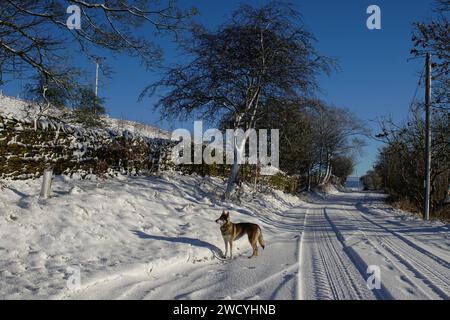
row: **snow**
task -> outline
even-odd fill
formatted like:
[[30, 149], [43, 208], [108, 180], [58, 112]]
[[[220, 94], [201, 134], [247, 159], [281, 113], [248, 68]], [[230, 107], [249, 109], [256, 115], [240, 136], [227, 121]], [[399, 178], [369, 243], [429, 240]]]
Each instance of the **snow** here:
[[[0, 194], [0, 232], [1, 236], [0, 255], [0, 299], [24, 299], [63, 298], [73, 296], [67, 292], [68, 267], [80, 266], [82, 289], [94, 287], [93, 297], [107, 292], [95, 289], [99, 283], [125, 276], [133, 278], [149, 280], [162, 273], [167, 274], [168, 270], [181, 268], [210, 263], [220, 257], [223, 244], [218, 227], [214, 221], [224, 209], [230, 210], [233, 219], [260, 223], [259, 216], [269, 216], [274, 212], [280, 212], [300, 203], [298, 198], [284, 194], [279, 191], [271, 191], [254, 200], [250, 189], [241, 199], [241, 204], [222, 203], [220, 199], [224, 182], [219, 179], [165, 173], [159, 177], [121, 177], [107, 182], [70, 179], [66, 177], [56, 177], [53, 186], [53, 197], [44, 202], [38, 198], [41, 180], [7, 181], [8, 186]], [[267, 223], [261, 223], [267, 240], [271, 241], [278, 229]], [[235, 247], [236, 256], [251, 254], [249, 243], [242, 242]], [[80, 296], [90, 296], [81, 290]]]
[[104, 116], [102, 120], [106, 123], [106, 127], [110, 128], [112, 132], [118, 135], [122, 135], [124, 132], [132, 134], [135, 137], [158, 138], [170, 140], [171, 138], [171, 133], [167, 131], [133, 121], [126, 120], [120, 119], [116, 119], [108, 116]]
[[[306, 208], [305, 249], [302, 253], [302, 268], [303, 275], [300, 280], [304, 293], [302, 298], [309, 299], [450, 299], [450, 241], [449, 226], [439, 222], [428, 223], [418, 220], [403, 212], [393, 210], [384, 204], [385, 195], [352, 191], [332, 193], [323, 198], [315, 197], [313, 202]], [[379, 267], [381, 279], [381, 289], [369, 291], [363, 280], [369, 278], [368, 267]]]
[[260, 174], [263, 176], [269, 176], [276, 175], [278, 173], [282, 173], [278, 168], [271, 166], [262, 166], [260, 170]]
[[[142, 137], [152, 139], [171, 139], [171, 134], [164, 130], [137, 122], [120, 119], [116, 119], [106, 115], [102, 117], [102, 119], [106, 125], [104, 126], [116, 135], [129, 135]], [[4, 95], [0, 92], [0, 116], [10, 119], [15, 119], [25, 123], [33, 123], [40, 113], [39, 107], [34, 102], [8, 96]], [[70, 110], [62, 110], [54, 108], [50, 108], [44, 112], [43, 116], [39, 120], [39, 126], [45, 130], [50, 127], [54, 130], [66, 130], [65, 126], [62, 126], [49, 119], [45, 118], [45, 116], [50, 115], [55, 118], [61, 119], [65, 119], [67, 114], [70, 114]], [[71, 129], [82, 130], [82, 127], [78, 124], [74, 123], [70, 123]], [[15, 130], [21, 130], [21, 126]], [[101, 130], [96, 130], [100, 132]]]
[[0, 114], [6, 118], [25, 119], [29, 116], [28, 110], [29, 110], [28, 106], [32, 103], [31, 102], [17, 98], [6, 96], [0, 93]]
[[[9, 181], [0, 195], [0, 257], [0, 299], [305, 299], [450, 299], [450, 226], [437, 222], [423, 222], [383, 204], [383, 194], [334, 191], [330, 194], [309, 195], [304, 202], [297, 197], [269, 189], [262, 193], [256, 193], [246, 184], [238, 205], [220, 200], [225, 184], [221, 179], [165, 173], [154, 177], [120, 177], [104, 181], [70, 179], [62, 176], [55, 179], [53, 197], [44, 201], [38, 199], [41, 180]], [[252, 253], [246, 237], [235, 243], [233, 260], [223, 260], [222, 255], [223, 243], [218, 226], [213, 222], [223, 210], [229, 210], [233, 222], [257, 222], [262, 228], [267, 246], [256, 259], [246, 259]], [[368, 266], [377, 266], [381, 272], [381, 289], [370, 290], [366, 283]], [[80, 267], [80, 286], [75, 288], [67, 284], [73, 267]]]

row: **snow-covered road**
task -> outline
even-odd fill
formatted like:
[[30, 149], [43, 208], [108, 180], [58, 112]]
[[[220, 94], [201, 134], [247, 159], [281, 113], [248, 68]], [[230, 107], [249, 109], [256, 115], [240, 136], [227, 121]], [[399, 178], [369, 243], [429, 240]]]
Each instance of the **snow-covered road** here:
[[[306, 203], [282, 213], [257, 217], [266, 225], [270, 225], [278, 230], [277, 235], [272, 237], [265, 251], [261, 252], [260, 257], [250, 260], [244, 256], [249, 252], [239, 254], [231, 261], [216, 260], [194, 264], [177, 262], [150, 273], [139, 270], [118, 275], [114, 278], [102, 280], [64, 298], [139, 299], [450, 299], [450, 234], [448, 226], [428, 224], [385, 209], [380, 209], [382, 198], [376, 194], [352, 192], [329, 195], [325, 198], [316, 198], [310, 203]], [[370, 265], [380, 268], [381, 288], [372, 290], [367, 287], [366, 281], [372, 274], [367, 269]]]
[[[381, 195], [354, 192], [350, 193], [339, 193], [317, 201], [308, 211], [301, 259], [302, 263], [299, 282], [303, 298], [308, 299], [450, 299], [450, 234], [448, 226], [437, 226], [404, 216], [400, 216], [391, 210], [377, 208], [382, 205]], [[373, 273], [368, 270], [369, 266], [380, 269], [381, 289], [368, 290], [366, 282]]]

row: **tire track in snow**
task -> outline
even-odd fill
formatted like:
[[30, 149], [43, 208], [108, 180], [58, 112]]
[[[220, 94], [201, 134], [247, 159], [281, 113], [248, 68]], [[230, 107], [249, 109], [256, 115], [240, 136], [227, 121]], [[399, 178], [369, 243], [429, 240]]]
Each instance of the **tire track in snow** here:
[[[293, 272], [298, 271], [298, 265], [294, 264], [278, 272], [273, 274], [261, 281], [252, 286], [245, 288], [230, 297], [234, 300], [239, 300], [252, 295], [256, 290], [265, 286], [271, 282], [276, 281], [281, 277]], [[279, 291], [279, 287], [286, 283], [282, 282], [280, 286], [271, 294], [271, 300], [276, 300], [277, 296], [276, 292]]]
[[298, 263], [299, 268], [297, 278], [298, 276], [297, 285], [297, 299], [300, 300], [304, 300], [305, 298], [304, 289], [304, 285], [302, 279], [303, 270], [304, 258], [304, 253], [305, 231], [307, 224], [307, 220], [309, 213], [309, 209], [306, 209], [306, 211], [304, 215], [303, 223], [303, 227], [300, 238], [299, 242]]
[[[328, 213], [325, 210], [325, 215], [328, 222], [329, 222], [337, 236], [337, 238], [341, 243], [345, 251], [350, 258], [353, 262], [363, 278], [365, 279], [367, 275], [366, 271], [369, 265], [367, 261], [354, 250], [351, 245], [348, 244], [348, 239], [346, 240], [344, 236], [337, 226], [330, 217]], [[372, 291], [376, 297], [380, 300], [392, 300], [393, 297], [390, 291], [381, 282], [381, 289]], [[358, 228], [358, 232], [368, 241], [372, 244], [376, 253], [379, 248], [378, 246], [374, 245], [370, 241], [364, 232]], [[351, 213], [345, 210], [341, 212], [351, 215]], [[340, 219], [344, 218], [341, 215]], [[386, 256], [385, 258], [389, 260]]]
[[[440, 258], [436, 257], [424, 249], [423, 251], [417, 249], [417, 245], [411, 245], [410, 241], [366, 217], [364, 213], [360, 210], [360, 216], [346, 211], [358, 220], [358, 225], [372, 231], [372, 236], [365, 235], [373, 247], [381, 251], [385, 251], [397, 261], [392, 261], [392, 258], [386, 257], [410, 282], [430, 299], [442, 298], [447, 300], [450, 299], [450, 278], [448, 274], [448, 268], [440, 262]], [[399, 264], [403, 265], [406, 269], [414, 275], [414, 277], [404, 271], [405, 268], [400, 267]], [[429, 289], [427, 290], [423, 287], [423, 283]], [[392, 235], [392, 236], [386, 236], [386, 232]], [[394, 235], [395, 240], [391, 239]], [[376, 244], [372, 243], [376, 240]]]
[[[397, 232], [386, 227], [376, 222], [368, 217], [366, 213], [371, 211], [371, 209], [366, 207], [361, 204], [363, 203], [357, 203], [356, 208], [361, 212], [361, 216], [376, 227], [385, 231], [386, 232], [391, 234], [396, 237], [407, 245], [413, 248], [413, 250], [418, 251], [423, 254], [434, 260], [445, 268], [450, 269], [450, 262], [444, 258], [437, 255], [431, 252], [422, 246], [419, 245], [410, 240], [406, 237], [401, 235]], [[379, 209], [374, 209], [377, 211]]]
[[308, 214], [305, 230], [305, 235], [303, 247], [305, 248], [303, 257], [302, 278], [303, 283], [302, 292], [303, 298], [310, 299], [328, 299], [337, 300], [360, 299], [375, 299], [374, 295], [367, 287], [364, 279], [345, 250], [341, 242], [337, 239], [337, 235], [327, 219], [325, 209], [321, 208], [313, 211]]

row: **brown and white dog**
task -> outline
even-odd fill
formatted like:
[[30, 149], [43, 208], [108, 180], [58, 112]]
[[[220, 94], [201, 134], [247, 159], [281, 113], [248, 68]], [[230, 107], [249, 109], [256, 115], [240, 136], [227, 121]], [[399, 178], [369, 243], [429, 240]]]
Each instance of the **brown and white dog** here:
[[237, 240], [246, 234], [251, 245], [253, 250], [253, 254], [248, 258], [251, 258], [258, 255], [257, 241], [264, 250], [265, 244], [263, 237], [261, 228], [257, 224], [249, 223], [241, 223], [235, 224], [230, 221], [230, 213], [223, 211], [222, 215], [216, 220], [216, 223], [220, 224], [220, 229], [225, 245], [225, 259], [228, 254], [228, 244], [230, 247], [230, 260], [232, 257], [233, 242]]

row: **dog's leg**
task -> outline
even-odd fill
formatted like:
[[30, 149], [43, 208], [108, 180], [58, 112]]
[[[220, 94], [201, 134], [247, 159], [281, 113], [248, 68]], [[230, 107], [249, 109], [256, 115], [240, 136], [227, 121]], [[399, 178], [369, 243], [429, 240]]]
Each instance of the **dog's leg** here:
[[230, 247], [230, 259], [234, 258], [233, 257], [233, 252], [232, 254], [233, 247], [233, 243], [231, 239], [229, 243]]
[[225, 238], [224, 240], [225, 248], [225, 260], [228, 254], [228, 242]]
[[249, 241], [253, 250], [253, 252], [251, 256], [250, 255], [249, 259], [255, 256], [258, 256], [257, 242], [257, 238], [255, 237], [251, 237], [249, 234], [248, 239]]
[[258, 256], [258, 250], [256, 242], [254, 248], [253, 256]]

